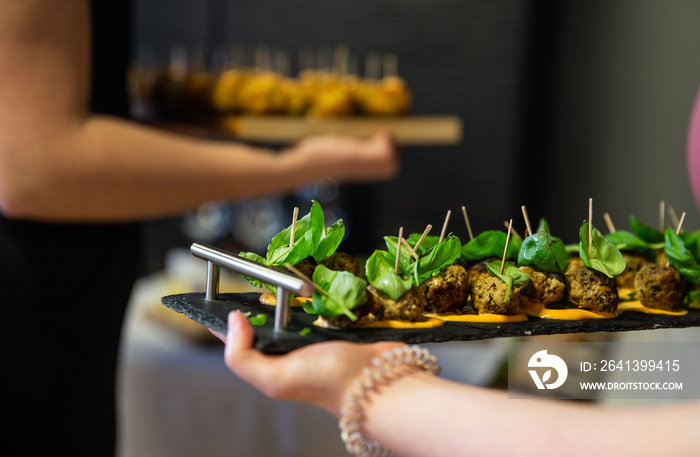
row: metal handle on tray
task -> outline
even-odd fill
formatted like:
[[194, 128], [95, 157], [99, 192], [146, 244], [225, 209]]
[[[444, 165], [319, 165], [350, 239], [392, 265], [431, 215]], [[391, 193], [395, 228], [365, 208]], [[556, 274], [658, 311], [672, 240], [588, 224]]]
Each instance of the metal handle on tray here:
[[313, 284], [304, 280], [232, 254], [214, 247], [193, 243], [190, 250], [194, 256], [207, 261], [207, 274], [205, 298], [209, 300], [217, 300], [219, 291], [219, 267], [222, 266], [237, 272], [277, 287], [274, 331], [277, 332], [286, 328], [290, 318], [289, 309], [290, 293], [302, 296], [310, 296], [313, 291]]

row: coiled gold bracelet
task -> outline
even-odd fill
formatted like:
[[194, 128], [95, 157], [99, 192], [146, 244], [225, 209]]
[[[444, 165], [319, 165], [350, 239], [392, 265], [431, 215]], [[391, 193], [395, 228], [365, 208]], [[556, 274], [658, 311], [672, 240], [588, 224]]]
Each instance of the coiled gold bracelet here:
[[404, 365], [420, 368], [431, 374], [436, 375], [440, 372], [436, 357], [427, 350], [416, 345], [411, 345], [387, 351], [380, 357], [373, 358], [370, 366], [363, 368], [362, 375], [353, 381], [353, 387], [346, 393], [346, 397], [341, 409], [341, 417], [339, 423], [342, 438], [348, 452], [358, 457], [387, 457], [393, 454], [380, 444], [365, 437], [362, 431], [362, 425], [364, 414], [360, 403], [367, 397], [367, 392], [373, 389], [379, 384], [384, 383], [390, 380], [389, 373], [395, 369]]

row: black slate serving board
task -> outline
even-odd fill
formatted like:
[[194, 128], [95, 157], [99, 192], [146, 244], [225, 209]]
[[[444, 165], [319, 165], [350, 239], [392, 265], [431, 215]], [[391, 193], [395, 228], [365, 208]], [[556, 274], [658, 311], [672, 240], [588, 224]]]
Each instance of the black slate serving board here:
[[[527, 321], [502, 324], [488, 324], [447, 322], [439, 328], [427, 329], [399, 329], [371, 328], [351, 330], [323, 329], [312, 324], [316, 317], [305, 313], [301, 308], [290, 308], [291, 321], [286, 331], [274, 333], [275, 307], [259, 303], [259, 293], [221, 293], [216, 301], [206, 300], [203, 293], [187, 293], [165, 296], [161, 300], [164, 305], [207, 327], [225, 334], [227, 329], [227, 316], [230, 311], [237, 310], [253, 315], [267, 314], [266, 326], [254, 327], [256, 334], [255, 348], [267, 353], [282, 354], [310, 344], [331, 340], [342, 340], [361, 343], [368, 343], [380, 341], [399, 341], [412, 344], [435, 342], [479, 340], [494, 338], [575, 333], [613, 332], [667, 328], [680, 328], [700, 326], [700, 309], [691, 309], [686, 316], [674, 316], [627, 312], [613, 319], [565, 320], [544, 319], [529, 317]], [[302, 330], [309, 328], [306, 334], [302, 335]]]

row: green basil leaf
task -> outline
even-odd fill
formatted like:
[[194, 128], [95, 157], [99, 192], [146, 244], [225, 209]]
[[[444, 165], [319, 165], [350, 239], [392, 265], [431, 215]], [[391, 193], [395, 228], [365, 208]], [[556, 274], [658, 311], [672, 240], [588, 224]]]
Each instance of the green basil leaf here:
[[581, 226], [580, 233], [579, 254], [585, 266], [592, 268], [602, 273], [611, 278], [622, 273], [626, 267], [626, 263], [618, 248], [614, 244], [607, 240], [597, 228], [592, 227], [592, 246], [590, 259], [588, 254], [589, 248], [588, 232], [589, 222], [585, 220]]
[[[401, 272], [410, 272], [414, 283], [417, 287], [423, 281], [433, 275], [438, 273], [442, 267], [452, 264], [460, 256], [461, 244], [460, 239], [450, 233], [442, 242], [433, 244], [431, 239], [428, 243], [433, 245], [427, 250], [421, 249], [426, 241], [424, 240], [418, 248], [421, 253], [417, 259], [411, 256], [407, 249], [402, 249], [399, 263]], [[395, 260], [398, 237], [392, 237], [386, 236], [385, 239], [389, 253]], [[417, 239], [414, 235], [413, 241], [408, 243], [414, 246]], [[436, 236], [435, 240], [440, 241]]]
[[350, 310], [367, 302], [366, 281], [346, 271], [337, 271], [331, 270], [322, 265], [318, 265], [314, 271], [313, 278], [314, 283], [327, 292], [327, 296], [315, 290], [313, 295], [311, 308], [305, 306], [305, 309], [313, 309], [312, 314], [317, 314], [324, 317], [333, 317], [341, 315], [345, 315], [354, 321], [358, 317]]
[[535, 233], [542, 231], [546, 232], [547, 234], [551, 235], [551, 232], [550, 227], [546, 219], [542, 218], [541, 218], [539, 222], [538, 228], [536, 229]]
[[280, 266], [289, 263], [293, 265], [308, 257], [311, 253], [311, 248], [307, 242], [299, 240], [301, 241], [295, 241], [294, 246], [284, 246], [272, 252], [268, 257], [268, 262], [270, 266]]
[[[256, 253], [252, 252], [239, 252], [238, 256], [252, 261], [263, 265], [267, 266], [266, 259]], [[246, 280], [255, 287], [261, 287], [261, 288], [266, 286], [266, 284], [258, 280], [246, 275], [241, 275], [242, 278]]]
[[377, 250], [366, 260], [366, 273], [368, 282], [379, 290], [385, 293], [394, 300], [398, 300], [402, 296], [412, 287], [412, 282], [411, 278], [405, 275], [399, 275], [394, 272], [395, 265], [395, 261], [387, 251]]
[[668, 258], [670, 264], [674, 266], [684, 277], [688, 281], [696, 285], [700, 285], [700, 266], [690, 251], [686, 247], [681, 237], [675, 234], [672, 228], [668, 228], [665, 233], [665, 252]]
[[681, 233], [680, 236], [684, 243], [687, 249], [691, 252], [693, 256], [696, 260], [700, 260], [700, 230], [695, 232], [685, 233]]
[[345, 226], [343, 220], [340, 219], [326, 229], [325, 236], [322, 235], [315, 247], [312, 255], [317, 262], [319, 262], [324, 259], [335, 253], [345, 235]]
[[306, 233], [310, 231], [311, 212], [296, 221], [294, 233], [294, 245], [290, 247], [292, 224], [274, 236], [268, 247], [266, 260], [269, 266], [277, 266], [289, 263], [293, 265], [306, 258], [312, 254], [314, 246], [313, 241], [314, 236]]
[[265, 258], [256, 253], [252, 252], [239, 252], [238, 256], [254, 262], [262, 264], [267, 266], [267, 262]]
[[503, 267], [503, 273], [500, 272], [502, 262], [499, 260], [496, 261], [486, 263], [487, 270], [493, 275], [502, 280], [507, 286], [506, 293], [504, 297], [504, 302], [508, 302], [510, 297], [511, 290], [513, 286], [526, 286], [530, 280], [529, 276], [519, 270], [515, 263], [506, 261]]
[[287, 263], [294, 264], [310, 256], [319, 261], [334, 253], [345, 235], [345, 228], [342, 219], [325, 229], [324, 236], [325, 221], [323, 209], [317, 201], [313, 201], [309, 213], [296, 221], [294, 233], [294, 245], [290, 246], [292, 224], [274, 236], [268, 247], [266, 260], [269, 265], [274, 266], [283, 265]]
[[700, 289], [692, 289], [685, 295], [683, 306], [686, 308], [693, 307], [697, 307], [700, 302]]
[[[417, 250], [414, 249], [418, 255], [423, 254], [438, 244], [439, 240], [439, 236], [433, 236], [427, 235], [423, 240], [419, 246]], [[407, 239], [408, 243], [414, 248], [422, 236], [422, 233], [411, 233]]]
[[568, 255], [574, 254], [578, 254], [579, 250], [579, 243], [575, 243], [577, 244], [567, 244], [565, 245], [566, 251]]
[[[477, 261], [492, 257], [502, 258], [507, 237], [507, 233], [497, 230], [491, 230], [483, 232], [462, 246], [461, 251], [461, 259], [464, 261]], [[522, 243], [518, 238], [511, 237], [507, 253], [507, 259], [517, 259], [518, 254]]]
[[640, 221], [632, 214], [629, 221], [632, 232], [644, 241], [648, 243], [664, 243], [664, 234], [659, 231], [652, 228], [646, 225]]
[[643, 240], [633, 233], [628, 231], [620, 230], [615, 231], [604, 236], [621, 251], [631, 251], [639, 253], [651, 261], [654, 261], [656, 256], [655, 251], [651, 244]]
[[[312, 200], [312, 204], [308, 216], [308, 227], [304, 234], [304, 236], [311, 247], [310, 257], [314, 255], [320, 240], [323, 236], [325, 225], [325, 219], [323, 211], [320, 204], [316, 201]], [[319, 259], [314, 258], [318, 261]]]
[[[402, 246], [399, 263], [401, 270], [406, 271], [411, 271], [414, 261], [414, 260], [409, 251]], [[385, 236], [384, 238], [388, 253], [395, 259], [398, 247], [398, 237], [392, 236]]]
[[561, 239], [552, 236], [544, 229], [525, 238], [519, 251], [517, 264], [520, 266], [532, 266], [542, 271], [554, 273], [562, 273], [566, 267], [568, 255], [564, 244]]
[[461, 243], [458, 237], [450, 234], [441, 242], [435, 245], [426, 252], [419, 256], [418, 260], [414, 263], [414, 284], [417, 286], [431, 276], [435, 275], [444, 267], [452, 264], [459, 258], [461, 251]]

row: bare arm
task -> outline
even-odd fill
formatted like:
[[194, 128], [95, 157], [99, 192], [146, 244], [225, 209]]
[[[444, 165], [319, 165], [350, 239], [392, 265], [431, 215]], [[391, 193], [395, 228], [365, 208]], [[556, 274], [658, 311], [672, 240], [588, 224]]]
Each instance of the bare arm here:
[[[421, 371], [414, 370], [370, 393], [364, 405], [366, 434], [403, 457], [446, 456], [531, 456], [536, 457], [609, 455], [619, 457], [646, 455], [687, 456], [700, 455], [700, 403], [694, 402], [663, 407], [608, 410], [598, 407], [559, 401], [511, 400], [502, 392], [460, 384], [432, 376]], [[241, 313], [231, 313], [225, 356], [228, 367], [240, 377], [273, 398], [309, 402], [338, 415], [345, 393], [364, 366], [368, 366], [372, 358], [399, 344], [393, 342], [364, 345], [334, 342], [311, 345], [284, 356], [266, 356], [252, 349], [253, 329]]]
[[126, 220], [177, 213], [209, 200], [227, 200], [291, 190], [296, 186], [326, 176], [345, 181], [369, 181], [393, 177], [398, 171], [398, 157], [388, 135], [380, 132], [369, 140], [344, 137], [311, 138], [279, 154], [241, 144], [194, 139], [153, 129], [107, 116], [96, 116], [88, 112], [90, 39], [87, 2], [83, 0], [52, 1], [25, 0], [0, 3], [0, 74], [4, 75], [0, 89], [0, 210], [7, 216], [45, 220], [84, 221]]

